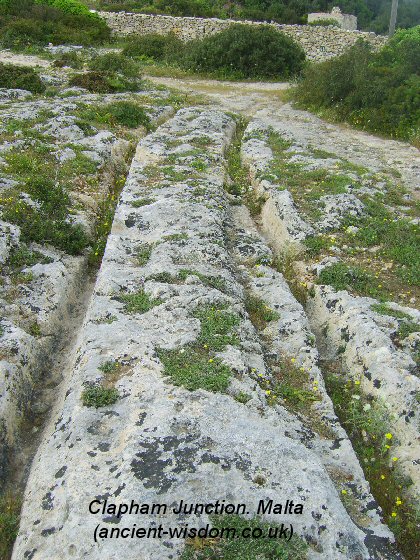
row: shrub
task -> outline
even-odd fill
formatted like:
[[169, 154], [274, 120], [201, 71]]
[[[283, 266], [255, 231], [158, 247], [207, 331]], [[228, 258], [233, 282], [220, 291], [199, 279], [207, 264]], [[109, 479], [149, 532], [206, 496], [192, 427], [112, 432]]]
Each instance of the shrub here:
[[174, 60], [179, 57], [184, 48], [185, 44], [173, 34], [164, 35], [154, 34], [148, 34], [146, 35], [132, 38], [125, 47], [123, 51], [124, 55], [132, 57], [147, 57], [156, 60], [165, 60], [167, 61]]
[[75, 0], [0, 0], [0, 42], [3, 47], [10, 48], [23, 48], [27, 46], [37, 45], [42, 46], [51, 43], [59, 44], [68, 43], [89, 45], [102, 42], [109, 39], [110, 31], [105, 21], [89, 11], [82, 3]]
[[94, 123], [113, 125], [117, 124], [131, 128], [135, 128], [142, 125], [149, 131], [152, 125], [149, 117], [143, 107], [134, 102], [128, 101], [121, 101], [99, 106], [89, 106], [80, 110], [78, 114], [81, 120], [78, 121], [78, 125], [89, 126]]
[[303, 107], [316, 110], [328, 109], [338, 117], [366, 130], [377, 132], [404, 139], [415, 139], [419, 133], [420, 111], [420, 72], [418, 62], [420, 55], [420, 26], [404, 31], [400, 30], [380, 52], [373, 52], [371, 47], [361, 40], [339, 57], [319, 64], [314, 64], [308, 67], [294, 92], [295, 99]]
[[88, 7], [78, 0], [35, 0], [35, 4], [48, 5], [61, 11], [65, 13], [87, 17], [94, 19], [94, 18], [98, 18], [97, 14], [90, 12]]
[[97, 56], [92, 59], [89, 64], [89, 67], [92, 71], [114, 73], [120, 74], [126, 77], [133, 78], [140, 76], [140, 70], [138, 65], [132, 60], [121, 54], [111, 53]]
[[72, 51], [65, 53], [61, 54], [54, 62], [54, 66], [59, 68], [66, 67], [70, 67], [79, 70], [83, 68], [83, 59], [80, 53]]
[[111, 104], [105, 108], [111, 116], [111, 121], [115, 121], [118, 124], [131, 128], [135, 128], [141, 126], [141, 125], [149, 129], [151, 125], [150, 118], [142, 107], [132, 102], [124, 101]]
[[192, 41], [187, 44], [185, 53], [181, 60], [182, 65], [188, 69], [200, 72], [213, 72], [221, 76], [243, 78], [264, 78], [273, 79], [288, 78], [302, 70], [305, 54], [301, 47], [290, 38], [268, 26], [256, 26], [236, 24], [221, 32], [201, 40]]
[[41, 93], [45, 90], [45, 86], [40, 78], [31, 67], [16, 66], [9, 64], [4, 64], [0, 62], [0, 87], [5, 88], [29, 90], [34, 93]]
[[91, 92], [98, 93], [111, 93], [129, 91], [138, 91], [140, 87], [140, 81], [126, 78], [113, 73], [90, 71], [82, 74], [76, 74], [69, 80], [69, 85], [84, 88]]

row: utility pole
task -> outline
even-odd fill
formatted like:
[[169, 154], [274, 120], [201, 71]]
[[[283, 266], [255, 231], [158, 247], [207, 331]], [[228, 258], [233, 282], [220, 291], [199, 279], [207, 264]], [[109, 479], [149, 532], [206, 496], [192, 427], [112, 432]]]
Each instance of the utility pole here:
[[398, 5], [398, 0], [392, 0], [392, 4], [391, 11], [389, 29], [389, 38], [390, 36], [391, 38], [395, 31], [397, 17]]

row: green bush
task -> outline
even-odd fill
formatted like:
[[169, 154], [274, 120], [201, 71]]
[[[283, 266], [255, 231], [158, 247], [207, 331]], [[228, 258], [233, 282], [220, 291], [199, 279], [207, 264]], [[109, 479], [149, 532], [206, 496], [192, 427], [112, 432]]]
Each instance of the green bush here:
[[45, 86], [40, 78], [32, 68], [28, 67], [0, 63], [0, 87], [4, 88], [29, 90], [34, 93], [41, 93], [45, 90]]
[[373, 52], [370, 46], [360, 41], [339, 57], [319, 64], [314, 64], [308, 67], [294, 92], [295, 100], [303, 107], [315, 110], [330, 110], [339, 118], [366, 130], [408, 140], [418, 138], [420, 118], [420, 67], [418, 63], [420, 56], [420, 26], [405, 31], [399, 31], [380, 52]]
[[138, 91], [141, 85], [141, 81], [126, 78], [113, 73], [90, 71], [89, 72], [73, 75], [69, 82], [69, 85], [84, 88], [93, 93], [112, 93], [130, 91]]
[[181, 65], [187, 69], [199, 72], [211, 72], [222, 77], [284, 79], [296, 74], [302, 70], [305, 57], [303, 49], [290, 38], [268, 26], [255, 26], [239, 24], [232, 26], [221, 32], [203, 39], [189, 42], [185, 48], [185, 52], [181, 58]]
[[78, 0], [35, 0], [35, 4], [46, 5], [50, 6], [59, 10], [66, 13], [83, 16], [91, 18], [98, 18], [97, 14], [92, 13], [87, 6]]
[[140, 77], [140, 69], [138, 64], [129, 58], [121, 54], [111, 53], [97, 56], [92, 59], [89, 64], [89, 68], [94, 71], [99, 72], [117, 73], [129, 78], [136, 78]]
[[124, 55], [132, 57], [145, 57], [160, 61], [165, 60], [167, 61], [176, 59], [183, 50], [185, 44], [173, 34], [164, 35], [154, 34], [143, 35], [131, 39], [125, 47], [123, 51]]
[[96, 106], [89, 106], [80, 110], [78, 114], [83, 124], [88, 123], [90, 125], [94, 123], [113, 125], [117, 124], [131, 128], [136, 128], [143, 125], [147, 130], [151, 130], [151, 122], [149, 117], [143, 107], [134, 102], [128, 101], [112, 102], [106, 105]]
[[150, 129], [151, 123], [150, 118], [142, 107], [132, 102], [122, 101], [108, 105], [105, 109], [111, 116], [111, 120], [121, 125], [131, 128], [136, 128], [142, 125], [148, 129]]
[[61, 54], [54, 62], [54, 66], [59, 68], [66, 67], [70, 67], [74, 69], [79, 70], [83, 68], [84, 62], [82, 57], [80, 53], [72, 51], [65, 53]]
[[43, 46], [49, 43], [58, 44], [66, 43], [88, 45], [100, 43], [109, 39], [110, 31], [104, 20], [93, 14], [80, 2], [67, 0], [42, 2], [37, 0], [0, 0], [0, 45], [7, 48], [20, 49], [30, 46]]

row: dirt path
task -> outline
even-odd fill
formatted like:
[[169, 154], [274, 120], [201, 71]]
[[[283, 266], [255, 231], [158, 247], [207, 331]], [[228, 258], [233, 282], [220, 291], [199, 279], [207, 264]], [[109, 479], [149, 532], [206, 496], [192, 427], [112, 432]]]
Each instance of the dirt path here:
[[51, 61], [44, 59], [34, 55], [29, 55], [19, 54], [11, 52], [5, 51], [0, 51], [0, 63], [7, 63], [22, 66], [38, 67], [47, 68], [51, 66]]
[[290, 85], [286, 83], [263, 83], [221, 82], [213, 80], [202, 80], [149, 77], [152, 82], [181, 90], [204, 95], [225, 110], [239, 112], [248, 117], [258, 117], [279, 132], [292, 134], [297, 140], [305, 145], [331, 152], [357, 165], [363, 166], [375, 171], [387, 172], [391, 179], [398, 182], [415, 193], [417, 199], [420, 195], [420, 155], [419, 150], [407, 143], [386, 139], [353, 129], [349, 126], [328, 123], [306, 111], [294, 109], [291, 104], [284, 101], [284, 92]]

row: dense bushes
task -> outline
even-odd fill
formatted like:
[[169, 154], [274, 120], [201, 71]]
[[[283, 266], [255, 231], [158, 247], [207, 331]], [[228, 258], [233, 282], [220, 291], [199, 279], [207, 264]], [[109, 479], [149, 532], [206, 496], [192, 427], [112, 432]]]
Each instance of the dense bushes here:
[[0, 0], [0, 45], [7, 48], [23, 48], [29, 46], [43, 46], [49, 43], [58, 44], [68, 43], [88, 45], [100, 43], [110, 38], [110, 31], [105, 22], [96, 15], [91, 13], [82, 3], [76, 0]]
[[131, 39], [125, 47], [122, 54], [130, 57], [149, 58], [159, 61], [167, 61], [174, 60], [179, 57], [183, 50], [184, 45], [182, 41], [173, 34], [164, 35], [154, 34], [146, 34], [148, 35], [139, 36]]
[[316, 110], [328, 110], [338, 117], [366, 130], [384, 134], [403, 139], [418, 139], [420, 118], [420, 68], [418, 64], [420, 57], [420, 26], [407, 30], [398, 32], [380, 52], [374, 53], [368, 45], [360, 41], [340, 57], [309, 67], [294, 93], [295, 98], [301, 106]]
[[304, 50], [290, 38], [267, 26], [255, 26], [239, 24], [232, 26], [221, 32], [203, 39], [189, 42], [182, 58], [182, 66], [194, 71], [214, 72], [222, 76], [234, 75], [239, 78], [287, 78], [301, 71], [305, 57]]
[[140, 69], [137, 63], [123, 55], [112, 52], [106, 54], [93, 57], [89, 64], [89, 68], [93, 71], [115, 73], [120, 74], [128, 78], [135, 78], [140, 76]]
[[21, 89], [28, 90], [34, 93], [41, 93], [45, 90], [45, 86], [39, 77], [33, 69], [29, 67], [15, 66], [13, 65], [0, 63], [0, 88]]
[[70, 86], [75, 86], [84, 88], [92, 92], [99, 93], [110, 93], [130, 91], [137, 91], [141, 88], [140, 71], [138, 64], [129, 58], [114, 52], [94, 57], [89, 64], [90, 71], [83, 73], [74, 75], [69, 82]]
[[173, 63], [184, 69], [195, 72], [210, 74], [224, 78], [263, 78], [274, 79], [287, 78], [301, 71], [305, 57], [304, 52], [300, 46], [292, 40], [269, 26], [256, 26], [237, 24], [209, 37], [184, 43], [173, 35], [160, 36], [154, 35], [139, 37], [131, 40], [123, 51], [125, 55], [142, 58], [150, 58], [168, 63]]
[[69, 85], [75, 87], [80, 87], [94, 93], [112, 93], [132, 91], [138, 91], [140, 86], [136, 80], [131, 80], [120, 75], [104, 72], [89, 71], [84, 73], [74, 75], [69, 81]]

